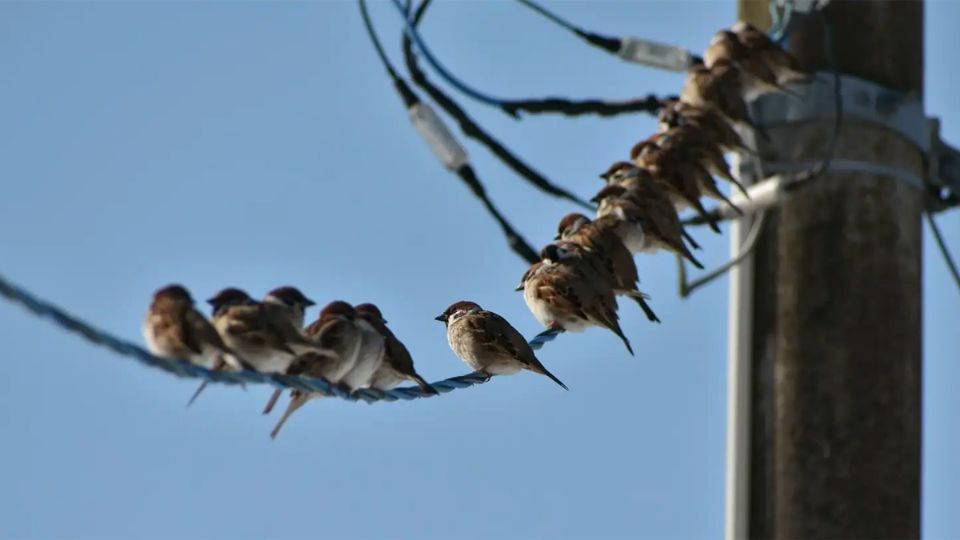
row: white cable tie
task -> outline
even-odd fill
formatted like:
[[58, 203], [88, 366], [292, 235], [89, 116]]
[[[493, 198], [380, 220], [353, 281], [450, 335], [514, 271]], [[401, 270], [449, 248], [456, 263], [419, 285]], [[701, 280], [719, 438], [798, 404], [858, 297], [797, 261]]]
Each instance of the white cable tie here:
[[617, 54], [624, 60], [674, 71], [685, 71], [691, 66], [691, 56], [688, 50], [678, 47], [638, 38], [627, 37], [622, 39], [621, 47]]
[[415, 128], [441, 163], [449, 170], [455, 171], [469, 162], [467, 153], [441, 119], [429, 105], [421, 101], [409, 109], [410, 118]]

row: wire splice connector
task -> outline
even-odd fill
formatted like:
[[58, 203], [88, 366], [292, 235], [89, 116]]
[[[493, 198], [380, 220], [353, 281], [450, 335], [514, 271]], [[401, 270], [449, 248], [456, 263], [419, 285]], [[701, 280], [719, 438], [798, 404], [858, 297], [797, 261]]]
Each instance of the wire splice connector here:
[[463, 146], [459, 143], [446, 125], [429, 104], [422, 101], [419, 102], [408, 108], [412, 124], [434, 154], [443, 165], [450, 171], [456, 171], [469, 162], [468, 156]]
[[695, 61], [696, 57], [687, 50], [683, 48], [639, 38], [628, 37], [620, 40], [621, 44], [617, 54], [622, 59], [628, 61], [672, 71], [687, 71]]

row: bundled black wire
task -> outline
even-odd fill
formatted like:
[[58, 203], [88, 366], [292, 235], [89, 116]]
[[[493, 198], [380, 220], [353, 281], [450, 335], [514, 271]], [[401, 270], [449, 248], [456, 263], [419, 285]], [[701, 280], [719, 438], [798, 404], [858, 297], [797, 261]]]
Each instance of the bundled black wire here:
[[[614, 37], [606, 36], [585, 30], [560, 17], [542, 6], [530, 0], [516, 0], [521, 4], [576, 35], [591, 45], [607, 52], [618, 56], [624, 45], [624, 40]], [[702, 58], [692, 54], [690, 59], [692, 64], [702, 63]]]
[[[455, 172], [461, 179], [481, 201], [484, 206], [500, 226], [512, 250], [529, 263], [536, 262], [539, 258], [536, 252], [530, 245], [513, 227], [500, 212], [488, 197], [484, 188], [471, 165], [467, 163], [458, 168]], [[399, 76], [386, 55], [371, 21], [365, 0], [358, 0], [360, 11], [367, 34], [374, 47], [381, 62], [387, 72], [406, 107], [410, 109], [418, 104], [420, 100], [405, 81]]]
[[[456, 120], [465, 135], [478, 141], [500, 160], [532, 185], [546, 193], [571, 201], [586, 209], [593, 210], [593, 206], [573, 194], [567, 190], [552, 183], [540, 173], [525, 163], [477, 124], [457, 103], [431, 82], [419, 66], [409, 35], [403, 34], [403, 49], [406, 66], [412, 80], [422, 89], [448, 114]], [[411, 23], [415, 28], [422, 19], [432, 0], [424, 0], [417, 8], [411, 19]]]
[[412, 18], [408, 16], [399, 0], [392, 0], [395, 6], [405, 18], [406, 26], [405, 35], [413, 41], [433, 69], [447, 82], [463, 93], [480, 102], [497, 107], [513, 117], [518, 117], [522, 111], [533, 114], [552, 113], [559, 113], [570, 116], [589, 114], [596, 114], [602, 116], [610, 116], [633, 112], [644, 112], [655, 115], [661, 109], [663, 100], [652, 94], [643, 98], [618, 101], [605, 101], [596, 99], [578, 100], [556, 97], [536, 99], [513, 100], [494, 97], [477, 90], [461, 81], [450, 72], [438, 61], [419, 35]]

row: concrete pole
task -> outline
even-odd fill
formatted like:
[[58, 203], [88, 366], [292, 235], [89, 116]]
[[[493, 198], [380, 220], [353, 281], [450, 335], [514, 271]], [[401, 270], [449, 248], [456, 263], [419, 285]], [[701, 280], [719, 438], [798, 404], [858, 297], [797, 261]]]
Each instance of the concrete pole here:
[[[793, 539], [919, 538], [920, 532], [921, 396], [921, 221], [924, 195], [917, 189], [882, 176], [856, 172], [828, 172], [791, 195], [768, 219], [754, 257], [750, 478], [749, 537]], [[921, 1], [874, 1], [833, 0], [822, 14], [832, 25], [838, 70], [904, 92], [923, 92], [923, 5]], [[876, 124], [846, 120], [841, 131], [834, 157], [872, 162], [923, 175], [922, 152], [900, 136]], [[773, 142], [760, 148], [765, 161], [816, 161], [822, 157], [833, 128], [831, 121], [812, 121], [769, 128]], [[790, 49], [808, 68], [827, 70], [830, 63], [824, 49], [824, 19], [814, 15], [797, 22], [790, 35]], [[740, 17], [762, 25], [767, 21], [766, 2], [740, 0]]]

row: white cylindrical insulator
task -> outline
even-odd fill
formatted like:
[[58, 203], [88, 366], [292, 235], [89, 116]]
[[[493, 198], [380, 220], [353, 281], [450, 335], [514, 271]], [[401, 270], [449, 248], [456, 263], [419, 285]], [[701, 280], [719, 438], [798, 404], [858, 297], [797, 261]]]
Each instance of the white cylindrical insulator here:
[[427, 103], [419, 102], [409, 109], [411, 122], [432, 151], [447, 169], [455, 171], [469, 162], [467, 153], [433, 109]]
[[623, 38], [618, 55], [624, 60], [675, 71], [685, 71], [690, 67], [691, 55], [686, 49], [637, 38]]

